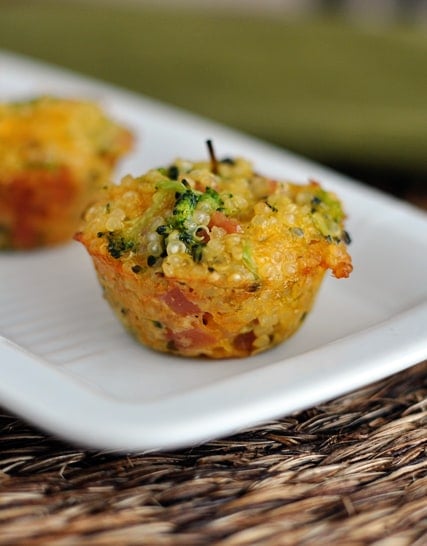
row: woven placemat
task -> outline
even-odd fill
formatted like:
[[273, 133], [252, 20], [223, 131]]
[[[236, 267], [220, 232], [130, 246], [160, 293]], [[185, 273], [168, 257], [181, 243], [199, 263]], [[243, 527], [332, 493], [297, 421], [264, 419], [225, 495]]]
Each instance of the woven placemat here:
[[2, 411], [0, 418], [0, 545], [73, 545], [202, 545], [241, 546], [259, 544], [267, 546], [336, 544], [354, 546], [373, 544], [380, 546], [427, 545], [427, 361], [389, 378], [319, 406], [221, 440], [189, 449], [166, 453], [121, 455], [77, 449], [46, 435]]

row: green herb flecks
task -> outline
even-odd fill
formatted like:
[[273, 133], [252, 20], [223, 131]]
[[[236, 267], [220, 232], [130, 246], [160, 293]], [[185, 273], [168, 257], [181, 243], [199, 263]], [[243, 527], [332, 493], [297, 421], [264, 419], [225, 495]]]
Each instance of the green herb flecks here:
[[321, 234], [326, 238], [335, 242], [339, 242], [343, 239], [342, 227], [342, 223], [345, 217], [340, 201], [331, 193], [319, 188], [316, 191], [311, 201], [311, 210], [313, 222]]
[[242, 256], [242, 260], [246, 268], [257, 278], [258, 278], [258, 271], [257, 266], [253, 257], [252, 248], [249, 242], [245, 241], [243, 248]]

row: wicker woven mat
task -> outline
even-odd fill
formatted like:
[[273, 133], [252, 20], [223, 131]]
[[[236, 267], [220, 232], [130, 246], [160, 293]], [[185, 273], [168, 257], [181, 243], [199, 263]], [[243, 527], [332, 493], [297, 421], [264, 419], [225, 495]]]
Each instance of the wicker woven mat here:
[[48, 437], [6, 413], [0, 416], [1, 471], [0, 476], [0, 545], [47, 545], [203, 545], [240, 546], [255, 544], [270, 546], [284, 544], [313, 545], [326, 544], [396, 546], [427, 544], [427, 366], [426, 362], [384, 380], [317, 407], [219, 441], [182, 451], [128, 456], [81, 450]]

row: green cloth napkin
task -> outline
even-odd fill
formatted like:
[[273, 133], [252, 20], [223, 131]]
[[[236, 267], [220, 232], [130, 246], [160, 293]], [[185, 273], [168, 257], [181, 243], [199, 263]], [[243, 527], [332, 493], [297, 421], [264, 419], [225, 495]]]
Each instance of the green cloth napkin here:
[[340, 19], [312, 17], [293, 19], [209, 11], [142, 7], [132, 3], [99, 3], [0, 0], [0, 47], [52, 62], [160, 99], [203, 115], [326, 163], [370, 165], [427, 174], [427, 33], [425, 27], [396, 26], [358, 27]]

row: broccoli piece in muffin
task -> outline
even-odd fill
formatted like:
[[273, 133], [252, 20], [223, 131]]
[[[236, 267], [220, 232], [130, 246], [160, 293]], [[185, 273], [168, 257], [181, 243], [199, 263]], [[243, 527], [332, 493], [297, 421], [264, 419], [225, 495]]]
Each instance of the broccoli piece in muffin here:
[[135, 249], [135, 242], [131, 240], [125, 238], [122, 233], [116, 231], [112, 231], [107, 233], [108, 251], [113, 258], [119, 259], [124, 253]]
[[[176, 252], [178, 250], [183, 250], [190, 254], [195, 262], [200, 262], [202, 256], [203, 248], [206, 243], [206, 226], [212, 213], [217, 211], [221, 211], [223, 207], [223, 201], [218, 192], [208, 186], [204, 192], [193, 189], [185, 179], [180, 182], [173, 183], [170, 189], [175, 189], [175, 202], [170, 216], [166, 219], [166, 223], [157, 228], [157, 233], [162, 236], [165, 249], [167, 254]], [[165, 190], [165, 183], [160, 187]]]

